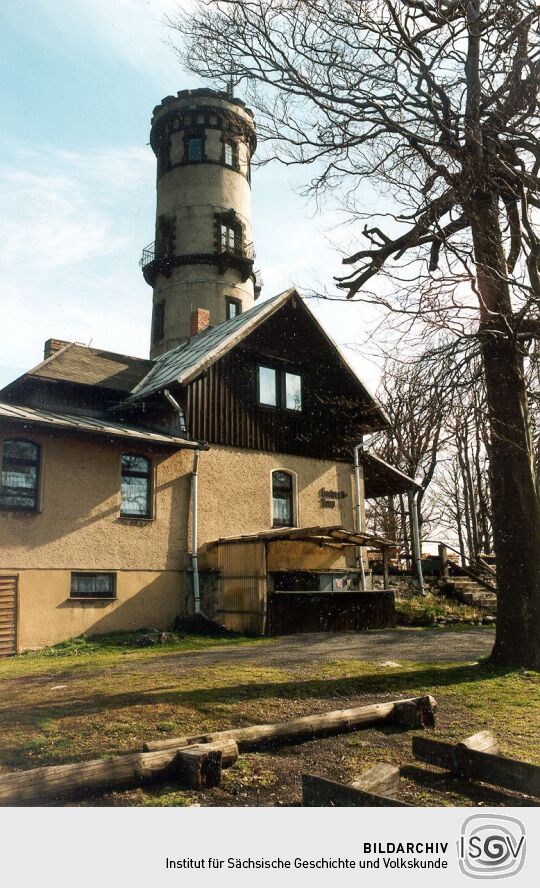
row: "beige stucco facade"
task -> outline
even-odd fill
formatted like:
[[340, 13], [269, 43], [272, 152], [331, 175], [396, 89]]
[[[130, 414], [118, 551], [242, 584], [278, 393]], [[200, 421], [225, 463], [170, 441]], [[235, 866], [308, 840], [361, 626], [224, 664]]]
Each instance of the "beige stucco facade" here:
[[[18, 650], [45, 646], [76, 635], [145, 628], [168, 628], [185, 609], [185, 591], [191, 529], [191, 475], [194, 453], [187, 449], [167, 451], [98, 438], [33, 429], [28, 431], [7, 423], [0, 431], [0, 448], [4, 437], [18, 435], [41, 445], [39, 509], [35, 512], [0, 512], [0, 574], [18, 577]], [[353, 528], [353, 475], [349, 464], [215, 446], [201, 454], [199, 469], [199, 548], [214, 539], [266, 530], [272, 526], [271, 471], [286, 468], [295, 478], [296, 525], [305, 526], [333, 524]], [[120, 517], [120, 460], [122, 452], [139, 452], [153, 459], [153, 517], [144, 521]], [[70, 600], [71, 571], [99, 571], [116, 573], [116, 599], [95, 602]], [[323, 508], [320, 490], [342, 491], [347, 495], [335, 501], [335, 509]]]

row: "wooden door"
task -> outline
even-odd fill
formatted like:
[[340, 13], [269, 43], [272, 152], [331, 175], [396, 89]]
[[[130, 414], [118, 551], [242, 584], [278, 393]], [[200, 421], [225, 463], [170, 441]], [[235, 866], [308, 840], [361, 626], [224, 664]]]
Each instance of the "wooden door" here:
[[0, 576], [0, 657], [5, 657], [17, 654], [17, 608], [18, 576]]

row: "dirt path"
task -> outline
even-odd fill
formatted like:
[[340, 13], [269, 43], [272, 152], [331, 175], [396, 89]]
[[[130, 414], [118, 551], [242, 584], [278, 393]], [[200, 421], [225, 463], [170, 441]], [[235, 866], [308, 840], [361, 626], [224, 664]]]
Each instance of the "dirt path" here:
[[[268, 644], [253, 646], [248, 645], [172, 655], [167, 657], [167, 671], [173, 674], [182, 673], [191, 666], [196, 667], [230, 663], [255, 663], [261, 666], [284, 667], [335, 660], [389, 661], [408, 661], [420, 663], [473, 662], [488, 655], [493, 645], [494, 632], [491, 628], [471, 627], [458, 630], [403, 629], [370, 631], [361, 633], [309, 634], [279, 637]], [[138, 663], [139, 671], [163, 669], [163, 662], [161, 658]]]

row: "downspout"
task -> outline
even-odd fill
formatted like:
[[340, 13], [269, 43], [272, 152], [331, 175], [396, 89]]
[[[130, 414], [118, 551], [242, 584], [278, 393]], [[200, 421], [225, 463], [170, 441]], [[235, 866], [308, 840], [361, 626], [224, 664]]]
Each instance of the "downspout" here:
[[199, 449], [195, 449], [191, 481], [192, 517], [192, 530], [191, 553], [194, 602], [194, 613], [197, 614], [201, 612], [198, 561], [198, 468], [200, 453]]
[[[355, 491], [356, 495], [355, 512], [355, 529], [357, 533], [361, 533], [362, 529], [361, 512], [361, 493], [360, 470], [359, 454], [363, 449], [363, 442], [354, 446], [353, 450], [354, 458], [354, 463]], [[357, 565], [360, 569], [362, 591], [366, 591], [366, 582], [364, 564], [362, 554], [362, 546], [357, 546]]]
[[409, 492], [408, 496], [409, 502], [409, 509], [411, 520], [411, 529], [413, 556], [419, 584], [419, 589], [422, 596], [426, 595], [425, 590], [421, 561], [420, 538], [418, 512], [418, 499], [420, 491], [416, 490], [414, 494]]
[[[200, 590], [198, 560], [198, 468], [200, 451], [197, 447], [194, 451], [194, 458], [191, 479], [192, 532], [191, 545], [192, 581], [193, 581], [194, 613], [197, 614], [201, 612], [200, 601]], [[178, 415], [179, 423], [180, 427], [183, 428], [183, 412], [179, 404], [166, 388], [163, 393], [165, 397]]]

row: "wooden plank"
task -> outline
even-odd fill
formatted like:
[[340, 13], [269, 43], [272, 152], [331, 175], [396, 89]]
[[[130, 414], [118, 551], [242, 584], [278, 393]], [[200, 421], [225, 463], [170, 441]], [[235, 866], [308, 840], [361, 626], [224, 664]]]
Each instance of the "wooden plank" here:
[[[433, 697], [426, 695], [423, 697], [368, 705], [303, 717], [290, 721], [257, 725], [243, 728], [192, 736], [145, 742], [143, 747], [146, 751], [181, 747], [228, 738], [236, 741], [240, 751], [246, 751], [268, 745], [306, 740], [314, 737], [351, 731], [364, 726], [388, 722], [401, 723], [404, 716], [408, 719], [407, 724], [414, 722], [415, 726], [421, 726], [432, 717], [437, 705]], [[417, 708], [417, 718], [413, 718], [413, 709]], [[399, 712], [395, 716], [396, 706]]]
[[380, 762], [360, 775], [360, 777], [348, 784], [356, 789], [379, 794], [388, 797], [393, 797], [397, 794], [399, 787], [400, 770], [398, 766], [383, 763]]
[[479, 780], [503, 788], [540, 798], [540, 766], [504, 757], [470, 748], [465, 743], [453, 744], [419, 736], [413, 738], [412, 750], [415, 758], [450, 770], [462, 777]]
[[411, 807], [408, 803], [403, 802], [348, 785], [336, 782], [312, 775], [302, 774], [302, 802], [305, 807]]

